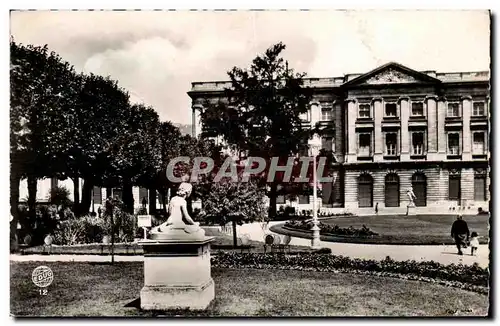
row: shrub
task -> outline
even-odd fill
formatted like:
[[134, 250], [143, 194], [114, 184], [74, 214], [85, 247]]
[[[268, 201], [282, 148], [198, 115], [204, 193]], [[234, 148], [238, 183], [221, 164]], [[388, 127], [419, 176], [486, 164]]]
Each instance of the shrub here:
[[[102, 225], [104, 233], [107, 235], [111, 235], [113, 231], [114, 233], [116, 242], [132, 242], [138, 232], [137, 222], [135, 216], [126, 212], [125, 207], [123, 203], [120, 199], [114, 198], [108, 198], [106, 202], [106, 208], [103, 220], [105, 221]], [[113, 230], [111, 227], [111, 211], [113, 215]]]
[[[318, 225], [322, 234], [327, 234], [348, 236], [352, 236], [365, 237], [378, 235], [377, 233], [372, 231], [364, 224], [361, 229], [356, 229], [351, 226], [347, 228], [342, 228], [337, 225], [324, 224], [321, 221]], [[285, 223], [285, 227], [294, 229], [305, 230], [310, 230], [313, 226], [312, 220], [300, 221], [293, 220]]]
[[327, 254], [309, 253], [301, 253], [289, 255], [281, 253], [251, 253], [221, 252], [216, 255], [212, 256], [212, 266], [216, 267], [231, 268], [279, 268], [301, 270], [330, 271], [361, 271], [381, 273], [390, 273], [417, 276], [463, 283], [484, 287], [488, 286], [489, 273], [487, 269], [475, 264], [471, 266], [458, 264], [445, 265], [432, 261], [425, 261], [421, 262], [411, 261], [396, 261], [388, 257], [381, 261], [358, 259], [354, 259], [347, 257]]
[[85, 221], [82, 217], [78, 219], [71, 219], [60, 222], [58, 229], [54, 233], [54, 243], [60, 245], [71, 245], [85, 243], [86, 233], [85, 235], [86, 228]]
[[52, 189], [51, 190], [48, 196], [48, 200], [51, 204], [64, 207], [68, 207], [72, 205], [72, 201], [70, 199], [70, 191], [65, 187], [59, 186]]

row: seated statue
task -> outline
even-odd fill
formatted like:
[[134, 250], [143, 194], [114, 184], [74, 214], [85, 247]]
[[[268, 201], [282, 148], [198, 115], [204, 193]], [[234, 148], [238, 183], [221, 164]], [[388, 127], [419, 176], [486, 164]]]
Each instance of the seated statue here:
[[188, 183], [182, 183], [179, 187], [175, 196], [171, 200], [168, 207], [168, 212], [169, 216], [166, 222], [152, 229], [150, 238], [154, 240], [199, 240], [204, 239], [205, 231], [199, 227], [199, 223], [193, 221], [193, 220], [189, 215], [187, 211], [187, 204], [186, 199], [190, 196], [192, 189], [192, 185]]

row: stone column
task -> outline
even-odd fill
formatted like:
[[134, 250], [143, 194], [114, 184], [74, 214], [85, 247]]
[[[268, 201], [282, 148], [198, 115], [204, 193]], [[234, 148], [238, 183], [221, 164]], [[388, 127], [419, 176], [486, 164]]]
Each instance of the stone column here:
[[410, 116], [409, 105], [409, 97], [401, 97], [400, 100], [401, 124], [401, 161], [408, 161], [410, 158], [410, 138], [408, 128], [408, 121]]
[[463, 124], [462, 141], [462, 147], [463, 151], [462, 155], [462, 159], [466, 161], [472, 160], [471, 145], [472, 140], [470, 126], [470, 120], [472, 112], [472, 101], [471, 97], [464, 97], [462, 100], [462, 120]]
[[437, 111], [437, 97], [432, 96], [427, 98], [427, 102], [428, 128], [428, 145], [427, 143], [428, 151], [428, 159], [431, 161], [438, 161], [438, 154], [437, 156], [438, 149], [438, 140]]
[[374, 114], [374, 137], [373, 141], [374, 145], [374, 160], [375, 162], [383, 160], [384, 142], [382, 130], [383, 108], [383, 98], [376, 98], [373, 100]]
[[437, 129], [438, 151], [438, 160], [446, 160], [446, 148], [447, 142], [445, 128], [445, 121], [447, 109], [446, 104], [446, 98], [439, 98], [437, 104]]
[[357, 143], [355, 125], [356, 127], [357, 111], [357, 103], [355, 99], [348, 99], [347, 101], [346, 130], [347, 144], [348, 144], [346, 161], [349, 163], [356, 162], [356, 145]]
[[197, 137], [201, 134], [202, 130], [201, 117], [201, 111], [204, 107], [200, 104], [194, 104], [192, 107], [192, 135], [193, 137]]

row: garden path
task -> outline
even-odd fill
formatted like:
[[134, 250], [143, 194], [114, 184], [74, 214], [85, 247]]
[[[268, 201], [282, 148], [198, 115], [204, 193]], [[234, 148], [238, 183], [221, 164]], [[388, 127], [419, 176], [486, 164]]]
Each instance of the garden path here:
[[[388, 256], [395, 260], [402, 261], [406, 260], [427, 261], [432, 260], [443, 264], [460, 263], [470, 265], [476, 262], [482, 267], [487, 267], [489, 263], [489, 250], [488, 245], [480, 245], [476, 256], [470, 256], [470, 249], [465, 249], [463, 257], [458, 255], [456, 247], [452, 245], [430, 245], [384, 245], [362, 244], [328, 242], [322, 241], [320, 246], [332, 249], [332, 254], [346, 256], [354, 258], [381, 260]], [[251, 240], [263, 242], [265, 234], [274, 233], [263, 227], [261, 223], [250, 223], [238, 227], [237, 231], [238, 235], [247, 234]], [[310, 246], [312, 240], [301, 238], [293, 237], [289, 245], [304, 246]], [[285, 222], [270, 222], [268, 227], [278, 224]]]

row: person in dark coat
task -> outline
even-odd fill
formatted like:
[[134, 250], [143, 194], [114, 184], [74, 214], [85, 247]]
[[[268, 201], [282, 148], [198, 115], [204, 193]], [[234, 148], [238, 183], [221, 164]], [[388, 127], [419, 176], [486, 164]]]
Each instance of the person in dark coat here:
[[458, 251], [458, 255], [463, 255], [462, 250], [462, 248], [466, 248], [468, 243], [470, 234], [469, 229], [467, 223], [463, 219], [462, 215], [458, 215], [457, 219], [453, 224], [451, 230], [451, 237], [454, 238]]

